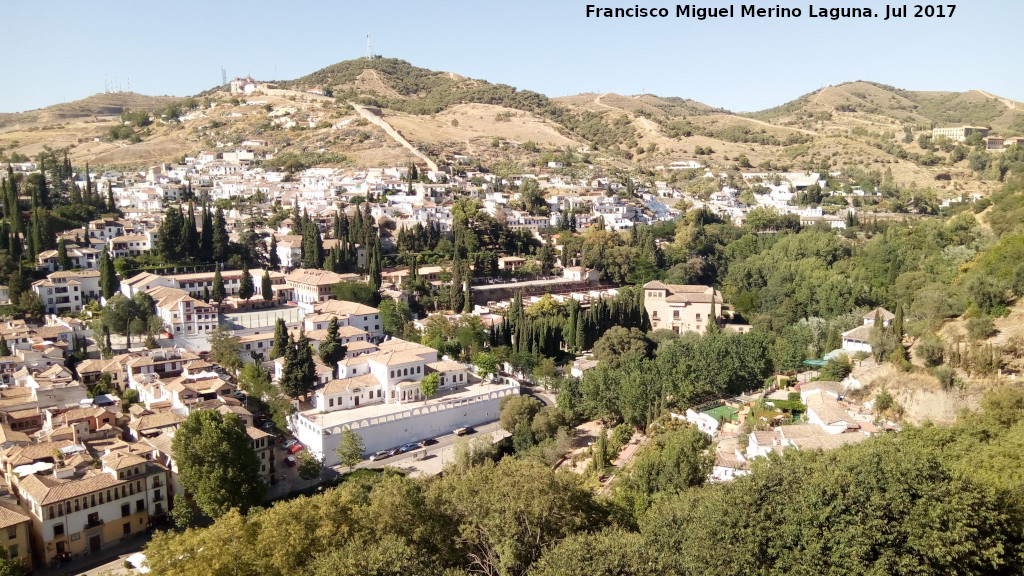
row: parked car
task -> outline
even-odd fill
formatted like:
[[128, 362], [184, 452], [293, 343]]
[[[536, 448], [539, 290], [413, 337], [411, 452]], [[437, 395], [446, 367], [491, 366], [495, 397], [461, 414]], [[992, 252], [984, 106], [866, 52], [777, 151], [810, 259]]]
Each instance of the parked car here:
[[284, 459], [285, 463], [288, 467], [292, 467], [296, 466], [297, 462], [295, 457], [290, 455]]
[[433, 438], [429, 438], [423, 440], [419, 442], [419, 446], [424, 447], [432, 445], [437, 444], [437, 440]]
[[291, 446], [286, 451], [290, 454], [295, 454], [303, 450], [304, 446], [300, 443], [297, 442]]
[[400, 453], [404, 453], [409, 452], [418, 448], [420, 446], [416, 443], [407, 443], [400, 447], [399, 450]]
[[468, 427], [462, 427], [454, 430], [454, 434], [457, 436], [461, 436], [473, 433], [475, 429]]
[[397, 447], [387, 450], [388, 456], [393, 456], [397, 455], [401, 453], [401, 449]]
[[386, 458], [390, 456], [389, 451], [383, 450], [376, 452], [369, 457], [369, 461], [378, 461]]
[[282, 444], [282, 448], [284, 449], [288, 449], [295, 445], [296, 444], [298, 444], [298, 441], [294, 439], [291, 439], [286, 441]]

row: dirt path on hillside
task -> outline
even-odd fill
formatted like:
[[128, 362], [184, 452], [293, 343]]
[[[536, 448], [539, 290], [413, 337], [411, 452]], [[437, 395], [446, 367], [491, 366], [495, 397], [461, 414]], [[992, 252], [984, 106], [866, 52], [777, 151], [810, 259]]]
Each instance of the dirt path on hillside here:
[[620, 109], [603, 103], [601, 100], [603, 97], [608, 95], [610, 93], [605, 93], [596, 96], [593, 101], [596, 105], [613, 110], [620, 110]]
[[381, 117], [362, 106], [353, 102], [348, 102], [360, 116], [382, 129], [387, 135], [407, 149], [413, 154], [426, 163], [431, 171], [437, 171], [438, 167], [436, 163], [410, 143], [405, 137]]
[[1008, 99], [998, 97], [985, 91], [979, 90], [972, 90], [992, 99], [997, 100], [1006, 106], [1011, 110], [1016, 110], [1016, 102]]

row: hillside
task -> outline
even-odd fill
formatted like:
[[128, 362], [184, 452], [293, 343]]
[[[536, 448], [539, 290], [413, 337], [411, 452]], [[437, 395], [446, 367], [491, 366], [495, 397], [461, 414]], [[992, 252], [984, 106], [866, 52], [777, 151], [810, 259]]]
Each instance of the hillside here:
[[[278, 150], [335, 152], [362, 166], [407, 162], [414, 150], [443, 165], [458, 155], [484, 166], [500, 161], [525, 168], [546, 166], [548, 161], [565, 158], [566, 151], [581, 155], [565, 169], [577, 172], [589, 165], [605, 170], [638, 169], [657, 177], [655, 168], [675, 161], [696, 159], [717, 169], [836, 170], [861, 174], [891, 174], [896, 185], [934, 188], [940, 198], [969, 193], [990, 194], [995, 186], [972, 171], [965, 156], [918, 139], [934, 125], [969, 124], [992, 126], [993, 133], [1009, 136], [1024, 134], [1024, 115], [1017, 103], [983, 92], [917, 92], [861, 81], [823, 88], [775, 108], [748, 114], [737, 114], [703, 103], [678, 97], [586, 93], [557, 98], [447, 72], [429, 71], [394, 58], [348, 60], [247, 95], [233, 95], [220, 86], [189, 99], [195, 108], [178, 110], [177, 118], [156, 118], [144, 129], [121, 131], [132, 138], [113, 138], [122, 110], [161, 110], [185, 100], [125, 93], [103, 94], [30, 112], [0, 115], [0, 150], [31, 156], [44, 148], [69, 148], [73, 161], [124, 166], [141, 166], [255, 138]], [[352, 105], [367, 107], [386, 125], [359, 116]]]
[[933, 92], [905, 90], [870, 82], [858, 81], [823, 88], [777, 107], [750, 114], [750, 117], [781, 124], [794, 125], [807, 123], [822, 113], [858, 114], [879, 119], [884, 118], [896, 124], [918, 126], [922, 129], [938, 126], [966, 124], [992, 127], [994, 134], [1017, 135], [1024, 133], [1024, 105], [978, 90], [963, 92]]
[[41, 109], [16, 113], [0, 113], [0, 132], [13, 129], [23, 129], [50, 123], [84, 119], [95, 119], [99, 117], [118, 116], [126, 109], [152, 111], [181, 99], [176, 97], [162, 96], [150, 96], [129, 92], [98, 93], [72, 102], [57, 104]]

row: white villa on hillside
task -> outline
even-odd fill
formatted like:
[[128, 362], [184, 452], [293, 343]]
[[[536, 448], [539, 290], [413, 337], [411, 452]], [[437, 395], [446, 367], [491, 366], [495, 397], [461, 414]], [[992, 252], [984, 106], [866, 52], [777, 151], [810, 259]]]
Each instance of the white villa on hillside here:
[[[503, 395], [520, 393], [518, 384], [486, 384], [471, 376], [467, 366], [457, 362], [437, 358], [437, 350], [397, 338], [382, 343], [378, 351], [342, 360], [338, 365], [338, 378], [315, 390], [312, 396], [312, 407], [293, 415], [290, 422], [297, 438], [328, 465], [339, 463], [335, 451], [344, 427], [356, 430], [362, 438], [367, 453], [408, 442], [448, 433], [457, 428], [497, 420], [498, 401]], [[434, 371], [441, 377], [436, 398], [425, 399], [420, 390], [420, 380]]]

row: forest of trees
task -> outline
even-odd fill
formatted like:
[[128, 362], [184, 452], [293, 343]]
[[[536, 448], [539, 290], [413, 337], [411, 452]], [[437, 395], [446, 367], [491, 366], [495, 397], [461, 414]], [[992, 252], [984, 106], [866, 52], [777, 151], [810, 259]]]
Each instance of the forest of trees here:
[[384, 575], [437, 574], [546, 575], [583, 574], [617, 575], [708, 574], [740, 575], [809, 573], [911, 575], [934, 574], [1008, 574], [1020, 572], [1024, 540], [1020, 444], [1024, 439], [1024, 392], [1006, 386], [988, 393], [980, 413], [966, 417], [956, 427], [906, 426], [901, 434], [882, 436], [830, 452], [790, 452], [758, 461], [752, 475], [727, 484], [705, 485], [707, 439], [694, 429], [669, 426], [653, 431], [651, 444], [628, 472], [620, 474], [609, 497], [595, 496], [575, 473], [555, 472], [532, 456], [507, 456], [499, 461], [453, 465], [442, 478], [415, 481], [393, 471], [353, 474], [348, 481], [319, 495], [294, 499], [243, 515], [236, 511], [223, 514], [210, 527], [157, 535], [145, 550], [153, 574]]

